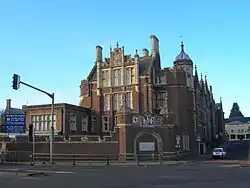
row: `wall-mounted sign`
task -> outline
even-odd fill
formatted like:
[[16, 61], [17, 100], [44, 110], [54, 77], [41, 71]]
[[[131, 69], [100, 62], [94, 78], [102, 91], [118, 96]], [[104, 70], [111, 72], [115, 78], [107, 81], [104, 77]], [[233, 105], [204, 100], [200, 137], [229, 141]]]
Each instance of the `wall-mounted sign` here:
[[197, 142], [200, 142], [201, 140], [200, 136], [198, 134], [197, 136]]
[[158, 125], [162, 125], [162, 117], [156, 116], [146, 115], [142, 117], [141, 118], [141, 126], [144, 127], [153, 127]]
[[140, 142], [139, 145], [139, 150], [142, 151], [155, 151], [155, 142]]

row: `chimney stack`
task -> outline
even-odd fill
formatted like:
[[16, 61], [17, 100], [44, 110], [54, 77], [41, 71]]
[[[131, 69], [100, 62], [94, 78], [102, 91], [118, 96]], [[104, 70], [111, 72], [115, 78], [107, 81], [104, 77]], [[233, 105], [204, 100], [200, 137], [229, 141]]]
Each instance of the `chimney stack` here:
[[152, 35], [150, 36], [151, 44], [151, 52], [152, 54], [157, 53], [159, 53], [159, 42], [158, 38], [154, 35]]
[[96, 62], [102, 62], [102, 47], [100, 46], [96, 46]]
[[142, 48], [143, 56], [144, 57], [145, 57], [149, 56], [149, 52], [145, 47], [143, 50]]
[[11, 99], [7, 99], [6, 102], [6, 109], [8, 112], [11, 108]]

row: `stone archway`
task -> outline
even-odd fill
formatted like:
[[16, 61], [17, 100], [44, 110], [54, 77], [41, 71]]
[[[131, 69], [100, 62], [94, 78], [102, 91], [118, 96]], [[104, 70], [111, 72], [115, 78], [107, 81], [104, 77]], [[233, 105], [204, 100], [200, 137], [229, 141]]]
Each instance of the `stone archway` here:
[[[161, 137], [158, 133], [154, 132], [149, 132], [145, 131], [147, 132], [139, 132], [134, 139], [134, 145], [133, 149], [134, 151], [134, 155], [136, 159], [136, 160], [140, 160], [143, 158], [148, 160], [149, 159], [159, 159], [159, 155], [161, 155], [163, 150], [163, 142]], [[142, 142], [154, 142], [155, 144], [155, 151], [141, 152], [139, 149], [139, 143]], [[141, 157], [143, 156], [148, 156], [146, 157]]]

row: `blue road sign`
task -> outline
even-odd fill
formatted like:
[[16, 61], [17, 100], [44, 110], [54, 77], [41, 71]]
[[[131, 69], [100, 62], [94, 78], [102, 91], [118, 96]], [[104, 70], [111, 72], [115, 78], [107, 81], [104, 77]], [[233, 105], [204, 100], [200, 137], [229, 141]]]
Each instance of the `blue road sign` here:
[[26, 119], [25, 114], [6, 114], [5, 116], [4, 129], [5, 133], [25, 133], [26, 131]]

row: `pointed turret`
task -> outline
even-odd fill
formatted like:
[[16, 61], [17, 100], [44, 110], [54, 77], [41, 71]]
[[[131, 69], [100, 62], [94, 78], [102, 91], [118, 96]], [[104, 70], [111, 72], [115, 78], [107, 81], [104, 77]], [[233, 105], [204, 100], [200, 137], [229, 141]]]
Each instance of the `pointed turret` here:
[[201, 73], [201, 78], [200, 83], [201, 91], [204, 95], [205, 93], [205, 89], [204, 82], [202, 74]]
[[210, 87], [210, 99], [213, 100], [213, 92], [211, 84]]
[[199, 88], [199, 80], [198, 76], [197, 67], [195, 64], [195, 70], [194, 81], [194, 85], [195, 89]]
[[207, 96], [210, 97], [209, 94], [209, 90], [207, 80], [207, 76], [205, 74], [205, 91]]
[[182, 41], [181, 43], [181, 49], [180, 53], [176, 56], [174, 63], [174, 65], [175, 65], [186, 63], [184, 64], [189, 65], [193, 66], [193, 63], [191, 59], [187, 53], [185, 53], [184, 49], [184, 45]]

